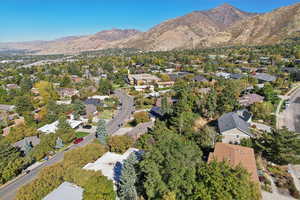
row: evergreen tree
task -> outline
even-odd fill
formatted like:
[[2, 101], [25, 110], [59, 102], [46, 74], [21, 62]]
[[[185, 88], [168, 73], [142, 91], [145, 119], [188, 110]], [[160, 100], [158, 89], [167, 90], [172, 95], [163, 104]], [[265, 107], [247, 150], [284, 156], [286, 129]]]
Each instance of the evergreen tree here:
[[74, 113], [74, 118], [77, 119], [79, 118], [79, 116], [85, 113], [85, 106], [83, 102], [81, 100], [77, 99], [74, 101], [74, 107], [73, 105]]
[[171, 114], [172, 110], [170, 104], [169, 105], [167, 97], [163, 97], [161, 101], [161, 107], [162, 113], [163, 115], [167, 115]]
[[23, 151], [26, 156], [30, 151], [31, 151], [33, 147], [31, 143], [32, 142], [28, 142], [25, 138], [24, 150], [25, 151]]
[[127, 160], [125, 160], [123, 166], [121, 174], [118, 193], [120, 200], [136, 200], [137, 198], [137, 192], [135, 186], [135, 185], [137, 181], [137, 175], [135, 170], [135, 166], [138, 162], [138, 159], [136, 154], [135, 153], [131, 153]]
[[56, 142], [55, 148], [59, 149], [63, 147], [64, 145], [62, 139], [59, 137], [57, 137]]
[[96, 136], [100, 142], [102, 144], [106, 144], [106, 140], [108, 135], [106, 128], [106, 125], [104, 120], [102, 119], [101, 118], [98, 122], [96, 132]]

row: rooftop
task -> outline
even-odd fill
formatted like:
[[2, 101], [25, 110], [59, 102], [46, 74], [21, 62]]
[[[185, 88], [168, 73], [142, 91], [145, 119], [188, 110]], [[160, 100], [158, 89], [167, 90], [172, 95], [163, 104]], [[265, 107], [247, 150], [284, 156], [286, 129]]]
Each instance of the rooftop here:
[[266, 73], [257, 73], [254, 75], [254, 79], [255, 78], [262, 81], [268, 82], [272, 82], [276, 80], [276, 77]]
[[11, 111], [16, 107], [14, 105], [0, 104], [0, 110], [7, 111]]
[[215, 147], [214, 152], [209, 154], [208, 162], [212, 162], [214, 160], [219, 161], [217, 162], [227, 161], [230, 165], [235, 167], [236, 166], [240, 164], [243, 167], [251, 174], [252, 181], [255, 182], [259, 182], [257, 171], [256, 162], [255, 158], [254, 151], [252, 148], [244, 147], [238, 145], [234, 145], [222, 143], [216, 143]]
[[93, 163], [89, 163], [83, 167], [83, 169], [90, 170], [101, 171], [104, 176], [111, 180], [115, 180], [115, 167], [117, 163], [123, 163], [124, 160], [128, 158], [131, 153], [135, 152], [139, 152], [139, 150], [134, 148], [130, 148], [123, 154], [122, 155], [110, 152], [106, 152], [104, 155], [94, 162]]
[[240, 117], [237, 113], [233, 112], [228, 113], [224, 114], [218, 119], [218, 126], [221, 134], [222, 133], [236, 128], [248, 135], [250, 136], [252, 135], [249, 128], [250, 126], [250, 124], [248, 123]]
[[64, 182], [57, 188], [50, 193], [45, 197], [44, 196], [43, 200], [82, 200], [83, 198], [83, 189], [80, 187], [74, 184], [68, 182]]

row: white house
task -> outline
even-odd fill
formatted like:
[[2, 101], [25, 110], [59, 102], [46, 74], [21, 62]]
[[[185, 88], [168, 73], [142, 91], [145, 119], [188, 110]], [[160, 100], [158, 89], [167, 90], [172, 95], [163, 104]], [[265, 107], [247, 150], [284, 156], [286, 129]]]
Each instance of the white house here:
[[[37, 130], [46, 134], [53, 133], [55, 133], [58, 128], [59, 121], [56, 121], [50, 124], [47, 124], [42, 127]], [[67, 120], [67, 121], [71, 127], [72, 128], [74, 129], [79, 127], [83, 122], [84, 121], [80, 121], [71, 119], [69, 120]]]
[[115, 168], [117, 163], [123, 163], [123, 161], [127, 159], [131, 153], [135, 152], [139, 152], [140, 150], [134, 148], [130, 148], [123, 154], [122, 155], [110, 152], [106, 152], [104, 155], [94, 162], [93, 163], [89, 163], [83, 167], [83, 169], [88, 170], [101, 171], [104, 176], [111, 180], [116, 181], [115, 178]]

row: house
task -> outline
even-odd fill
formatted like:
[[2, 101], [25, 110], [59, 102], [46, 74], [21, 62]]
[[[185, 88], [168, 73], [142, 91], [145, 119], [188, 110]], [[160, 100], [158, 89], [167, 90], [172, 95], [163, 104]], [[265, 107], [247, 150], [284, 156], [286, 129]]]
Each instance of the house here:
[[26, 145], [28, 144], [32, 146], [33, 147], [39, 144], [40, 143], [40, 139], [36, 136], [29, 136], [31, 137], [26, 137], [23, 139], [19, 141], [12, 145], [15, 147], [17, 147], [21, 149], [21, 151], [25, 151], [26, 149]]
[[239, 74], [235, 73], [236, 74], [230, 74], [230, 78], [233, 79], [240, 79], [244, 78], [244, 75], [243, 74]]
[[[58, 128], [59, 121], [56, 121], [50, 124], [47, 124], [42, 127], [41, 127], [37, 130], [46, 134], [55, 133]], [[71, 128], [75, 129], [79, 127], [83, 122], [81, 121], [71, 119], [67, 120], [67, 121], [71, 127]]]
[[154, 91], [154, 86], [152, 85], [136, 85], [138, 86], [134, 86], [134, 89], [137, 91], [143, 91], [147, 90]]
[[36, 88], [31, 88], [31, 93], [35, 95], [36, 96], [38, 96], [40, 94], [38, 89]]
[[168, 73], [168, 75], [170, 78], [170, 80], [175, 82], [177, 79], [182, 78], [192, 73], [186, 72], [179, 72], [177, 73]]
[[175, 82], [173, 81], [169, 81], [167, 82], [157, 82], [158, 89], [159, 88], [165, 88], [172, 87], [173, 86]]
[[102, 106], [103, 105], [100, 99], [93, 98], [89, 98], [85, 100], [84, 103], [86, 105], [93, 105], [97, 107], [98, 106]]
[[231, 76], [231, 74], [229, 73], [223, 72], [220, 72], [216, 73], [217, 78], [218, 77], [221, 77], [225, 79], [229, 79]]
[[56, 104], [59, 105], [70, 105], [72, 102], [72, 100], [59, 100], [61, 101], [56, 101]]
[[245, 121], [249, 123], [251, 123], [253, 115], [251, 112], [246, 109], [240, 109], [242, 110], [237, 110], [236, 112], [239, 116], [241, 118]]
[[0, 104], [0, 111], [10, 112], [14, 111], [15, 107], [14, 105]]
[[23, 117], [22, 117], [18, 119], [16, 119], [14, 120], [14, 124], [3, 129], [3, 136], [5, 136], [9, 135], [9, 134], [11, 130], [12, 127], [13, 129], [13, 127], [21, 125], [25, 123], [25, 121]]
[[103, 96], [99, 95], [95, 95], [90, 98], [97, 99], [98, 99], [102, 101], [110, 97], [106, 95]]
[[77, 76], [78, 75], [72, 75], [71, 78], [72, 82], [79, 83], [82, 81], [82, 78]]
[[123, 154], [122, 155], [110, 152], [107, 152], [93, 163], [89, 163], [83, 167], [83, 169], [87, 170], [102, 171], [100, 172], [110, 180], [116, 182], [120, 179], [119, 178], [121, 171], [123, 161], [127, 159], [130, 155], [132, 153], [141, 153], [141, 151], [137, 149], [133, 148], [130, 148]]
[[264, 98], [264, 97], [257, 94], [247, 94], [243, 96], [239, 99], [239, 103], [243, 106], [247, 107], [251, 105], [256, 103], [263, 102]]
[[16, 84], [7, 84], [6, 87], [7, 90], [17, 89], [21, 88]]
[[250, 130], [250, 124], [244, 120], [241, 116], [234, 112], [230, 112], [230, 113], [223, 114], [218, 120], [218, 126], [220, 133], [223, 137], [221, 142], [228, 143], [240, 143], [240, 140], [244, 138], [248, 138], [252, 137], [252, 134]]
[[269, 82], [271, 82], [276, 81], [276, 77], [266, 73], [256, 73], [253, 77], [257, 79], [260, 83]]
[[79, 91], [73, 88], [61, 88], [57, 90], [59, 91], [58, 92], [61, 98], [69, 98], [76, 95], [79, 95]]
[[251, 180], [255, 183], [259, 183], [259, 179], [258, 177], [256, 163], [254, 151], [252, 148], [244, 147], [237, 145], [228, 144], [222, 143], [216, 143], [215, 147], [214, 152], [209, 154], [208, 162], [210, 163], [211, 162], [215, 160], [215, 161], [220, 162], [226, 161], [227, 163], [233, 167], [240, 165], [251, 175]]
[[59, 187], [54, 190], [41, 200], [82, 200], [83, 198], [83, 188], [69, 182], [63, 182]]
[[194, 77], [193, 80], [195, 82], [208, 82], [208, 81], [205, 77], [201, 75], [198, 75]]
[[156, 117], [160, 118], [164, 116], [164, 113], [163, 115], [161, 107], [155, 106], [156, 107], [152, 107], [150, 111], [150, 114], [154, 116], [155, 117]]
[[129, 74], [128, 76], [128, 80], [131, 85], [137, 85], [135, 86], [144, 85], [148, 85], [150, 84], [159, 82], [160, 80], [159, 78], [153, 75], [149, 74], [148, 74], [142, 73], [144, 74]]

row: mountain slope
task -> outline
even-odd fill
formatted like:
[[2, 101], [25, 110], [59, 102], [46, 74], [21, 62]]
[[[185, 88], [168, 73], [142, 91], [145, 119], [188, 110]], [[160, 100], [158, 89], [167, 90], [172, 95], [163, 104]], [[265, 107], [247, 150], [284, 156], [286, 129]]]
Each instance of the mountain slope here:
[[113, 29], [111, 30], [107, 30], [99, 32], [93, 35], [81, 36], [74, 36], [66, 37], [51, 41], [39, 41], [16, 43], [0, 43], [0, 49], [24, 49], [35, 52], [38, 54], [48, 54], [73, 53], [77, 53], [83, 51], [87, 51], [100, 49], [107, 48], [111, 42], [128, 38], [140, 33], [140, 31], [133, 29]]
[[202, 38], [211, 36], [223, 30], [227, 27], [239, 21], [250, 17], [256, 14], [244, 12], [227, 4], [221, 6], [207, 11], [196, 11], [181, 17], [169, 20], [163, 23], [156, 26], [145, 33], [134, 36], [136, 37], [131, 38], [123, 43], [121, 43], [119, 47], [131, 47], [144, 49], [151, 50], [169, 50], [179, 48], [190, 48], [200, 42]]

